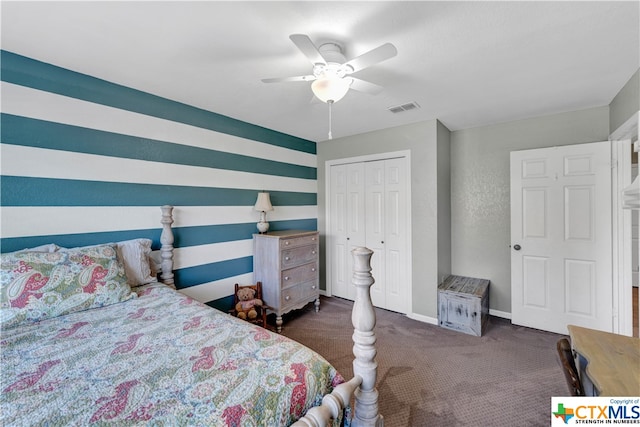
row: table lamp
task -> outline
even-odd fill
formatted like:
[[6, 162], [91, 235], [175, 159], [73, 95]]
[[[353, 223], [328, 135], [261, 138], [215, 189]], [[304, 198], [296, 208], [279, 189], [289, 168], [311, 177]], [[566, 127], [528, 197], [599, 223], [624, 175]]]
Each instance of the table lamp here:
[[267, 192], [259, 192], [254, 208], [255, 210], [260, 212], [260, 220], [256, 225], [261, 235], [267, 232], [269, 228], [269, 224], [266, 220], [266, 212], [274, 210], [273, 206], [271, 205], [269, 193]]

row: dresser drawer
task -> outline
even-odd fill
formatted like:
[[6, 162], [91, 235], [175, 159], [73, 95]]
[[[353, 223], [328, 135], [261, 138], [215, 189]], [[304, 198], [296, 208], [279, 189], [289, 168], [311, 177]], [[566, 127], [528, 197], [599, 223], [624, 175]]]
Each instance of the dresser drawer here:
[[314, 245], [300, 246], [282, 250], [281, 255], [281, 264], [282, 268], [287, 268], [298, 265], [304, 263], [314, 261], [317, 259], [318, 249], [318, 244], [312, 244]]
[[280, 248], [284, 249], [301, 246], [313, 244], [318, 244], [318, 234], [314, 232], [314, 234], [283, 238], [280, 241]]
[[289, 304], [294, 303], [303, 298], [304, 293], [304, 289], [302, 287], [303, 284], [299, 284], [282, 290], [281, 299], [281, 305], [283, 310], [287, 310]]
[[285, 270], [281, 271], [281, 278], [282, 288], [284, 289], [299, 283], [313, 280], [317, 279], [318, 271], [318, 267], [317, 262], [313, 262]]
[[315, 299], [319, 295], [318, 284], [317, 280], [312, 281], [299, 284], [282, 290], [281, 299], [281, 304], [284, 310], [286, 310], [288, 305], [304, 300]]

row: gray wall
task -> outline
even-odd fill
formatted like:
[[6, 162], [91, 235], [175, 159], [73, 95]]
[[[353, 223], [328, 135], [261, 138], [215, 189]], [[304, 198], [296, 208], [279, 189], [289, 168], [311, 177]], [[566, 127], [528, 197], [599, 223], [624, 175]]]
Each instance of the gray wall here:
[[[439, 197], [439, 191], [448, 193], [448, 153], [449, 131], [436, 120], [431, 120], [410, 125], [320, 142], [317, 147], [318, 171], [318, 226], [322, 236], [326, 234], [326, 219], [325, 162], [331, 160], [405, 150], [410, 150], [411, 154], [412, 252], [413, 312], [425, 316], [437, 317], [437, 286], [439, 282], [439, 272], [448, 273], [450, 269], [449, 256], [450, 239], [448, 194]], [[322, 248], [321, 252], [324, 257], [324, 241], [321, 240]], [[321, 280], [324, 284], [324, 271], [321, 271]], [[440, 258], [439, 251], [446, 252]], [[443, 223], [439, 224], [439, 216]]]
[[615, 97], [610, 104], [610, 132], [614, 131], [634, 114], [636, 114], [640, 109], [640, 69], [635, 72], [635, 73]]
[[451, 132], [442, 123], [438, 122], [437, 137], [437, 184], [438, 188], [437, 192], [438, 202], [438, 283], [442, 282], [451, 272], [452, 261], [451, 256], [451, 175], [450, 171], [451, 161]]
[[511, 313], [510, 252], [510, 151], [608, 140], [609, 131], [609, 107], [596, 108], [529, 119], [452, 132], [451, 137], [451, 165], [452, 269], [453, 274], [491, 279], [490, 294], [490, 305], [492, 309]]

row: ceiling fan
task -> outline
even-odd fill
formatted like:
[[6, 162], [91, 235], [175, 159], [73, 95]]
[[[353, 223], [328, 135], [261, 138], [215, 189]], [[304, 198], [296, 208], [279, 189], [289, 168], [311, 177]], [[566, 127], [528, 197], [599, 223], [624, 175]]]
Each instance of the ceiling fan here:
[[315, 96], [322, 101], [330, 104], [338, 101], [345, 96], [349, 89], [371, 94], [376, 94], [382, 91], [382, 87], [373, 83], [353, 77], [354, 73], [393, 57], [397, 54], [397, 50], [393, 44], [389, 43], [384, 44], [357, 57], [347, 61], [339, 44], [334, 42], [323, 43], [318, 48], [306, 34], [291, 34], [290, 39], [310, 61], [313, 66], [312, 74], [300, 76], [262, 79], [264, 83], [306, 81], [313, 81], [311, 87]]

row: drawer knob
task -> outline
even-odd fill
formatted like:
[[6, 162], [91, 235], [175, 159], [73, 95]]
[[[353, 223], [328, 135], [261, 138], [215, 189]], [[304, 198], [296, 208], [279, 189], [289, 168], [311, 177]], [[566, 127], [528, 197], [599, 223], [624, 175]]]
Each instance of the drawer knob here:
[[314, 291], [316, 289], [316, 285], [312, 285], [311, 289], [312, 288]]
[[287, 256], [285, 258], [286, 261], [290, 260], [290, 258], [291, 257]]
[[286, 301], [289, 301], [290, 300], [290, 296], [288, 295], [286, 295], [285, 298]]
[[312, 237], [311, 240], [314, 241], [317, 239], [314, 237]]
[[285, 245], [289, 245], [289, 241], [285, 241], [284, 245], [285, 243]]
[[315, 255], [316, 253], [315, 249], [314, 251], [313, 249], [312, 254]]
[[317, 270], [314, 268], [312, 268], [311, 271], [314, 272]]
[[287, 281], [290, 279], [289, 276], [285, 276], [284, 280]]

